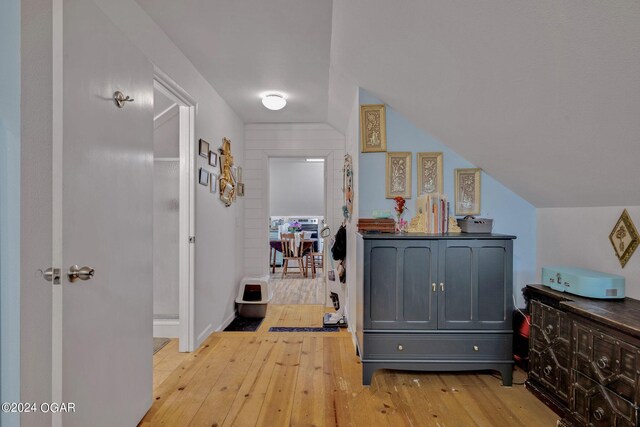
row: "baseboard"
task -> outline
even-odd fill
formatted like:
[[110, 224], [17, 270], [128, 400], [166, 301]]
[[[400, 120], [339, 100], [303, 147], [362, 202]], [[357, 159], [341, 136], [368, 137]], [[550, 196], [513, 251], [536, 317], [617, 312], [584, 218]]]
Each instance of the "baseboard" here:
[[179, 338], [179, 319], [153, 319], [153, 337], [175, 338]]
[[236, 316], [236, 312], [234, 311], [228, 318], [224, 320], [222, 324], [216, 329], [216, 333], [217, 332], [223, 331], [227, 326], [229, 326], [235, 318]]
[[196, 342], [195, 349], [199, 348], [200, 346], [208, 337], [213, 331], [213, 326], [214, 325], [210, 324], [197, 336]]

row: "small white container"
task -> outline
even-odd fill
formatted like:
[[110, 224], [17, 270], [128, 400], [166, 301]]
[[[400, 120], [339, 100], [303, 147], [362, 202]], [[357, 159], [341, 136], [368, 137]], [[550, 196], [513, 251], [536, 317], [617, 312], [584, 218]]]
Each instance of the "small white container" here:
[[256, 318], [265, 317], [268, 303], [273, 298], [273, 289], [270, 283], [268, 275], [260, 277], [246, 277], [242, 279], [236, 300], [235, 301], [238, 305], [238, 312], [241, 317], [251, 317]]

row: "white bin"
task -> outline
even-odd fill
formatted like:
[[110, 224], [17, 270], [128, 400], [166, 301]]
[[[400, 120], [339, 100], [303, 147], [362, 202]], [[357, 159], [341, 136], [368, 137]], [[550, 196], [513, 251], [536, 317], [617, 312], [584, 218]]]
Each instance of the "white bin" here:
[[265, 317], [268, 303], [273, 298], [273, 288], [269, 281], [269, 275], [259, 277], [246, 277], [242, 279], [236, 300], [235, 301], [238, 305], [238, 312], [240, 316], [244, 317], [261, 318]]

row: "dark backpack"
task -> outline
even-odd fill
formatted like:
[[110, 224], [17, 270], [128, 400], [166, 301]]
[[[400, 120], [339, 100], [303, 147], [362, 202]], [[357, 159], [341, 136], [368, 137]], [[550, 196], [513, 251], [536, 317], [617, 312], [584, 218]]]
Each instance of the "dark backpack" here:
[[346, 257], [346, 247], [347, 243], [346, 228], [343, 224], [337, 232], [335, 236], [335, 240], [331, 250], [332, 250], [332, 256], [334, 260], [344, 260]]

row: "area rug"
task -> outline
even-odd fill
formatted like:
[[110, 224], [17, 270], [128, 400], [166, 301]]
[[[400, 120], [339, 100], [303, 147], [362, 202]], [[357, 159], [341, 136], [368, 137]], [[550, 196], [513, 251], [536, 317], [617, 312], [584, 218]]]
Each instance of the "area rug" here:
[[155, 354], [170, 342], [170, 338], [155, 338], [154, 336], [153, 341], [153, 354]]
[[336, 327], [270, 327], [268, 332], [338, 332], [340, 328]]
[[223, 331], [231, 331], [252, 332], [256, 331], [261, 324], [264, 318], [250, 318], [237, 316]]

